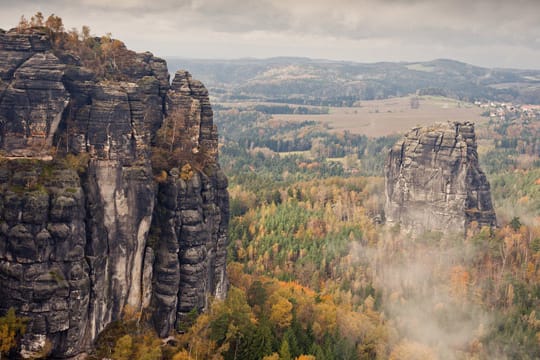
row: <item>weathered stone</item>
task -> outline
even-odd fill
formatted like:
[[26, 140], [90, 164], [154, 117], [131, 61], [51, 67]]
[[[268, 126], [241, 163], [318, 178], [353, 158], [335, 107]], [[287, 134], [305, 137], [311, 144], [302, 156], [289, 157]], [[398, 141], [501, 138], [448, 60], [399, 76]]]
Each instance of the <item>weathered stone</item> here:
[[[185, 71], [177, 72], [171, 86], [165, 61], [149, 53], [133, 54], [128, 66], [121, 69], [121, 81], [103, 79], [91, 69], [82, 67], [78, 58], [67, 51], [54, 49], [46, 35], [35, 30], [25, 35], [14, 30], [0, 33], [0, 150], [11, 157], [28, 157], [32, 160], [11, 160], [0, 166], [0, 269], [0, 315], [12, 306], [30, 321], [22, 341], [22, 354], [31, 357], [51, 343], [53, 358], [73, 357], [86, 351], [104, 328], [113, 321], [118, 320], [127, 304], [137, 310], [152, 309], [152, 318], [159, 335], [166, 336], [176, 327], [178, 320], [194, 308], [205, 310], [208, 295], [224, 298], [227, 285], [225, 273], [228, 214], [227, 179], [217, 164], [217, 133], [206, 88]], [[190, 179], [181, 178], [181, 170], [171, 171], [167, 182], [156, 184], [153, 177], [151, 159], [152, 143], [165, 118], [173, 113], [179, 114], [185, 119], [183, 133], [189, 134], [189, 141], [181, 146], [194, 151], [206, 151], [211, 164], [201, 173], [195, 169]], [[72, 157], [64, 160], [48, 162], [50, 152]]]
[[182, 220], [182, 223], [186, 225], [194, 225], [202, 223], [203, 219], [202, 220], [202, 215], [199, 211], [193, 210], [183, 210], [180, 215]]
[[22, 198], [18, 194], [11, 192], [6, 192], [4, 195], [4, 199], [3, 216], [6, 221], [10, 223], [17, 223], [22, 220]]
[[19, 281], [23, 279], [23, 268], [22, 264], [17, 263], [8, 261], [1, 261], [0, 264], [0, 275]]
[[71, 234], [71, 230], [69, 226], [65, 223], [56, 223], [52, 224], [49, 224], [47, 227], [48, 232], [57, 240], [65, 240]]
[[418, 234], [425, 231], [463, 232], [472, 221], [476, 221], [480, 226], [493, 226], [497, 223], [491, 201], [490, 186], [478, 163], [474, 125], [470, 123], [449, 122], [426, 128], [414, 128], [393, 146], [389, 154], [386, 166], [386, 216], [389, 223], [400, 224], [404, 229], [411, 230]]

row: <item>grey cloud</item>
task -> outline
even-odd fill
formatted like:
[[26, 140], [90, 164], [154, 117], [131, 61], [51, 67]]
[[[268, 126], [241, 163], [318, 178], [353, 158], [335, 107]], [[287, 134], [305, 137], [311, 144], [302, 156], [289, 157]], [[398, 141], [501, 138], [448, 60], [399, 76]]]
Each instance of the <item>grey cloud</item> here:
[[[510, 43], [535, 43], [540, 36], [540, 26], [537, 15], [540, 11], [540, 4], [535, 0], [517, 0], [510, 2], [502, 0], [457, 1], [439, 0], [296, 0], [162, 0], [158, 1], [136, 0], [84, 0], [76, 2], [65, 0], [49, 0], [44, 7], [54, 7], [67, 11], [83, 8], [106, 15], [117, 12], [134, 17], [152, 15], [175, 23], [179, 29], [189, 26], [197, 26], [221, 32], [241, 32], [264, 31], [316, 34], [354, 39], [394, 37], [403, 37], [420, 40], [436, 36], [455, 42], [495, 41]], [[34, 0], [21, 0], [16, 2], [8, 1], [12, 6], [40, 5], [44, 3]]]
[[[86, 24], [99, 34], [111, 31], [115, 37], [128, 38], [134, 44], [138, 44], [137, 36], [145, 39], [145, 45], [152, 42], [163, 45], [175, 43], [175, 37], [190, 36], [207, 36], [202, 41], [209, 42], [213, 33], [217, 33], [235, 43], [235, 37], [251, 36], [255, 39], [260, 31], [268, 44], [260, 44], [269, 48], [280, 48], [283, 44], [269, 42], [291, 39], [291, 43], [303, 38], [320, 39], [321, 43], [335, 40], [344, 43], [372, 46], [387, 42], [397, 46], [402, 53], [411, 53], [410, 49], [424, 49], [437, 48], [439, 52], [464, 54], [471, 50], [478, 55], [478, 48], [525, 49], [528, 57], [540, 53], [540, 23], [538, 19], [540, 4], [537, 0], [430, 0], [183, 0], [78, 0], [50, 0], [46, 1], [28, 0], [9, 1], [1, 0], [0, 27], [14, 27], [23, 12], [28, 16], [40, 9], [47, 15], [52, 12], [63, 17], [68, 27]], [[485, 54], [486, 59], [506, 55], [498, 53]], [[350, 53], [350, 49], [342, 49], [341, 54]], [[333, 53], [331, 57], [339, 57], [339, 53]], [[388, 53], [394, 53], [395, 49], [388, 49]], [[241, 46], [241, 39], [236, 42]]]
[[[477, 42], [521, 43], [525, 44], [535, 40], [540, 34], [540, 24], [537, 19], [538, 12], [540, 5], [533, 2], [523, 2], [522, 7], [517, 7], [501, 2], [499, 6], [496, 2], [477, 2], [471, 1], [472, 6], [465, 2], [410, 1], [387, 0], [382, 2], [361, 2], [349, 7], [338, 7], [339, 11], [317, 23], [313, 23], [306, 19], [302, 19], [312, 32], [327, 33], [341, 37], [346, 36], [353, 39], [370, 37], [381, 38], [390, 37], [394, 38], [399, 37], [406, 41], [423, 41], [440, 38], [457, 44], [464, 43], [473, 44]], [[357, 14], [357, 19], [348, 25], [343, 21], [347, 16], [351, 19], [351, 14]]]
[[288, 14], [281, 11], [269, 0], [248, 1], [238, 0], [201, 0], [192, 2], [191, 13], [196, 16], [199, 22], [217, 31], [226, 32], [267, 31], [280, 31], [288, 28], [291, 20]]
[[[395, 0], [376, 1], [372, 0], [357, 1], [347, 0], [322, 1], [312, 0], [280, 1], [276, 0], [256, 1], [226, 0], [201, 0], [192, 2], [186, 14], [190, 20], [196, 19], [198, 24], [217, 31], [226, 32], [268, 31], [326, 36], [343, 37], [351, 39], [402, 37], [404, 41], [419, 41], [423, 42], [440, 39], [457, 45], [494, 42], [508, 44], [520, 44], [532, 46], [540, 36], [540, 26], [537, 15], [540, 11], [540, 5], [535, 1], [518, 0], [511, 3], [500, 0], [489, 1]], [[179, 21], [178, 26], [184, 25]]]

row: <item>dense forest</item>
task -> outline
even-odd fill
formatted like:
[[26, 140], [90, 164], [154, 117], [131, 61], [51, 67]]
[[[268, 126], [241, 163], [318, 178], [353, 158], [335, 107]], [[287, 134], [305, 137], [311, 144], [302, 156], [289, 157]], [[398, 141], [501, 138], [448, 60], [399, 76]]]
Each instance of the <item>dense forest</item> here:
[[[232, 214], [230, 254], [232, 270], [241, 269], [242, 284], [250, 278], [267, 277], [307, 287], [322, 298], [330, 297], [339, 309], [351, 310], [357, 314], [365, 314], [368, 310], [379, 316], [376, 345], [366, 348], [366, 338], [347, 344], [357, 349], [347, 355], [314, 356], [318, 358], [390, 358], [394, 359], [515, 358], [532, 359], [540, 356], [540, 323], [536, 314], [540, 292], [538, 281], [540, 253], [540, 169], [538, 141], [539, 135], [538, 121], [507, 118], [493, 120], [478, 129], [479, 137], [492, 140], [480, 143], [481, 160], [490, 180], [499, 223], [498, 229], [479, 228], [473, 224], [466, 236], [432, 233], [414, 237], [384, 225], [382, 171], [385, 154], [395, 138], [368, 138], [321, 129], [308, 151], [291, 155], [260, 143], [244, 144], [245, 152], [248, 176], [243, 175], [240, 158], [221, 158], [232, 179], [231, 196]], [[217, 114], [224, 128], [234, 123], [236, 130], [247, 128], [239, 119], [249, 114], [237, 114], [233, 121], [229, 110]], [[260, 139], [264, 139], [265, 127], [283, 130], [283, 139], [287, 138], [288, 124], [275, 124], [259, 116]], [[313, 144], [325, 144], [326, 139], [334, 146], [344, 146], [343, 154], [313, 151]], [[346, 166], [346, 156], [355, 157], [355, 172]], [[234, 136], [237, 142], [254, 138], [237, 131]], [[227, 154], [227, 140], [225, 136], [222, 153]], [[336, 163], [336, 173], [326, 169]], [[259, 162], [258, 158], [270, 159], [267, 163]], [[307, 128], [320, 124], [300, 124]], [[288, 167], [278, 166], [281, 161]], [[231, 276], [234, 285], [237, 277]]]

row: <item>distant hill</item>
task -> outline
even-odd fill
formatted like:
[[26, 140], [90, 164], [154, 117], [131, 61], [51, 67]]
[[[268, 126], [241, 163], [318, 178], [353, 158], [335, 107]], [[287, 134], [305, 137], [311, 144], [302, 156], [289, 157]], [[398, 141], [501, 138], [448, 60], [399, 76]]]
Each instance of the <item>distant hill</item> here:
[[427, 62], [399, 62], [361, 63], [299, 58], [282, 57], [264, 59], [213, 60], [166, 58], [171, 71], [182, 68], [187, 69], [197, 78], [201, 79], [210, 89], [212, 95], [222, 101], [239, 100], [256, 100], [318, 105], [349, 106], [360, 100], [381, 99], [415, 93], [422, 95], [441, 95], [469, 101], [480, 100], [490, 100], [536, 104], [540, 103], [540, 70], [494, 69], [480, 67], [448, 59], [440, 59]]

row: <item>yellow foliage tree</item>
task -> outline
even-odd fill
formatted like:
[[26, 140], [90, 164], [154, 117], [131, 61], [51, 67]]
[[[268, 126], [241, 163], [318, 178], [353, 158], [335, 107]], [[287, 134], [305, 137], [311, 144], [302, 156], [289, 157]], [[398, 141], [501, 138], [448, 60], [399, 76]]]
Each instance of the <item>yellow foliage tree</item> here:
[[[210, 326], [211, 318], [209, 314], [203, 314], [198, 317], [196, 321], [186, 334], [182, 335], [180, 338], [181, 345], [188, 348], [187, 355], [197, 359], [209, 359], [211, 354], [216, 354], [217, 344], [210, 339]], [[190, 359], [190, 357], [182, 357], [187, 354], [178, 355], [179, 359], [174, 360]]]
[[271, 306], [270, 321], [274, 324], [280, 329], [284, 329], [290, 326], [292, 319], [292, 312], [293, 306], [290, 301], [280, 296], [279, 296], [276, 302]]
[[192, 358], [189, 354], [184, 348], [183, 350], [182, 350], [174, 355], [172, 359], [173, 360], [192, 360]]
[[130, 360], [133, 350], [133, 338], [129, 335], [125, 335], [118, 339], [116, 343], [112, 357], [115, 360]]
[[336, 329], [337, 323], [337, 318], [336, 307], [333, 303], [327, 302], [322, 302], [315, 305], [315, 317], [313, 325], [313, 330], [315, 335], [318, 339], [322, 339], [325, 333], [332, 333]]
[[14, 308], [10, 308], [5, 316], [0, 317], [0, 356], [3, 354], [8, 354], [10, 350], [17, 346], [17, 336], [24, 334], [25, 330], [26, 330], [25, 319], [16, 316]]
[[139, 320], [141, 316], [141, 312], [137, 310], [134, 306], [127, 304], [123, 307], [122, 314], [122, 318], [125, 322]]
[[435, 360], [439, 358], [437, 356], [431, 348], [419, 343], [415, 342], [402, 341], [401, 343], [397, 345], [390, 355], [389, 360]]
[[470, 274], [462, 265], [452, 267], [451, 272], [451, 292], [453, 296], [457, 299], [465, 299], [468, 292], [468, 288], [470, 280]]

